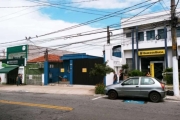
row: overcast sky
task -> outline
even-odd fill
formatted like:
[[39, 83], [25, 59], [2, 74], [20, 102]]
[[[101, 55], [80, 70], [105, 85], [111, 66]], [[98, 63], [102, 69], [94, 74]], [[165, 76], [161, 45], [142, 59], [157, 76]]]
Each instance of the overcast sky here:
[[[33, 37], [42, 35], [80, 24], [90, 20], [92, 20], [107, 14], [120, 10], [124, 9], [131, 6], [146, 1], [144, 0], [0, 0], [0, 50], [4, 49], [9, 46], [16, 46], [22, 44], [34, 44], [40, 46], [42, 46], [58, 48], [75, 52], [84, 53], [97, 56], [102, 56], [103, 47], [106, 43], [106, 38], [107, 33], [102, 28], [105, 28], [109, 25], [117, 24], [116, 26], [117, 28], [110, 28], [113, 29], [119, 29], [114, 31], [113, 30], [113, 35], [120, 34], [120, 31], [118, 25], [120, 25], [120, 19], [124, 18], [131, 17], [146, 8], [135, 10], [113, 17], [90, 24], [80, 27], [75, 28], [70, 30], [56, 32], [56, 33], [33, 39], [30, 40], [32, 41], [22, 40], [26, 37]], [[157, 3], [140, 14], [146, 14], [160, 11], [169, 10], [170, 3], [168, 2], [171, 0], [164, 0], [159, 3]], [[77, 35], [82, 35], [78, 33], [80, 33], [97, 29], [102, 29], [99, 31], [104, 31], [103, 33], [94, 34], [86, 36], [72, 37], [63, 38], [60, 36], [76, 34]], [[120, 44], [121, 36], [112, 37], [112, 44], [116, 45]], [[76, 43], [80, 41], [84, 41], [94, 39], [104, 37], [104, 39], [100, 39], [96, 40], [73, 45], [62, 45], [65, 44], [72, 43]], [[151, 3], [158, 0], [152, 0], [146, 3]], [[7, 44], [6, 42], [12, 42]], [[23, 41], [16, 41], [21, 40]], [[59, 39], [56, 38], [59, 37]]]

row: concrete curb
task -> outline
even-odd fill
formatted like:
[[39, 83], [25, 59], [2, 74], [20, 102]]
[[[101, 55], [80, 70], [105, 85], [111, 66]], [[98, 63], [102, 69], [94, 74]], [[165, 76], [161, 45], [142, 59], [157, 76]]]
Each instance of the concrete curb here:
[[171, 96], [167, 96], [163, 99], [167, 100], [180, 101], [180, 97]]

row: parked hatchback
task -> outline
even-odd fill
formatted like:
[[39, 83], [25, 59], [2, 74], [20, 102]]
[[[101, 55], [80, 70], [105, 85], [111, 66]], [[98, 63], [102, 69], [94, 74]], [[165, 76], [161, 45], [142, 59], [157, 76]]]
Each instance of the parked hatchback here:
[[139, 97], [148, 98], [153, 102], [158, 102], [166, 96], [165, 88], [165, 84], [164, 84], [156, 79], [152, 77], [131, 77], [121, 83], [116, 84], [114, 85], [110, 85], [105, 87], [105, 90], [106, 96], [107, 94], [110, 99], [115, 99], [119, 96], [128, 97]]

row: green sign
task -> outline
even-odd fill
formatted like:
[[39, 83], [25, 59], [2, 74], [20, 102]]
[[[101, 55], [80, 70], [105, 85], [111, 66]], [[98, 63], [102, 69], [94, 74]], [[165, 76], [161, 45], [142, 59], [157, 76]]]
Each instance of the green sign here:
[[7, 59], [21, 59], [29, 57], [27, 55], [28, 49], [28, 45], [20, 45], [22, 46], [8, 47], [7, 50]]
[[1, 60], [3, 65], [7, 64], [8, 65], [13, 65], [24, 66], [25, 64], [25, 60], [23, 59], [4, 59], [6, 60]]

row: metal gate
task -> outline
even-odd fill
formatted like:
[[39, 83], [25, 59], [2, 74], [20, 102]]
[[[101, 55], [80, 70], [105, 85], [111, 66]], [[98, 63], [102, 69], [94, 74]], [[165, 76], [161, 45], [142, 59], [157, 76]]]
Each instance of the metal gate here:
[[42, 75], [41, 74], [37, 75], [31, 75], [27, 74], [26, 77], [26, 84], [29, 85], [42, 85]]
[[[104, 63], [103, 62], [103, 58], [99, 58], [97, 59], [81, 59], [73, 60], [73, 84], [89, 85], [94, 85], [100, 83], [104, 82], [103, 81], [103, 78], [97, 77], [90, 77], [89, 73], [92, 67], [93, 69], [95, 64], [95, 63], [100, 64]], [[82, 72], [83, 67], [84, 68], [86, 68], [87, 72]]]

